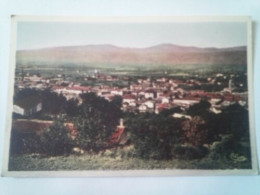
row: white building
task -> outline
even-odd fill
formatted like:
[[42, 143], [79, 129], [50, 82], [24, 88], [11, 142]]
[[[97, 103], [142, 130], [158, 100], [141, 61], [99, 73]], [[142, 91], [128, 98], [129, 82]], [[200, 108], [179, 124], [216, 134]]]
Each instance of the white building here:
[[152, 109], [154, 108], [154, 102], [152, 101], [147, 101], [143, 104], [147, 106], [147, 108]]
[[146, 112], [148, 109], [147, 105], [143, 104], [141, 104], [138, 108], [140, 112]]
[[191, 116], [183, 114], [178, 113], [174, 113], [172, 116], [175, 118], [185, 118], [191, 120], [192, 119]]
[[41, 77], [37, 75], [32, 75], [34, 76], [30, 76], [24, 77], [24, 80], [27, 81], [38, 82], [42, 80], [42, 77]]
[[175, 105], [181, 106], [188, 107], [194, 104], [199, 103], [199, 100], [187, 99], [174, 99], [173, 102]]
[[130, 95], [126, 95], [124, 96], [123, 97], [123, 103], [128, 103], [129, 104], [135, 102], [135, 100], [134, 96]]
[[42, 103], [39, 98], [30, 96], [32, 97], [27, 97], [22, 99], [15, 102], [13, 106], [13, 112], [17, 114], [23, 115], [24, 116], [28, 116], [38, 112], [42, 110]]
[[123, 95], [123, 91], [121, 90], [111, 90], [111, 94], [116, 95], [118, 95], [122, 96]]
[[167, 103], [171, 102], [170, 101], [169, 98], [165, 97], [162, 97], [161, 102], [162, 104]]
[[144, 95], [146, 99], [153, 98], [155, 97], [155, 93], [152, 91], [146, 91], [144, 94]]

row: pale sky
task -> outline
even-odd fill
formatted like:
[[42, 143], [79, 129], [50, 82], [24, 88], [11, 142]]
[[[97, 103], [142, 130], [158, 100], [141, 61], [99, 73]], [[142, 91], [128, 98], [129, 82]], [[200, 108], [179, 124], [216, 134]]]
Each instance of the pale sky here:
[[17, 50], [43, 48], [48, 47], [99, 44], [110, 44], [123, 47], [136, 47], [140, 48], [153, 46], [159, 44], [167, 43], [187, 46], [206, 47], [216, 47], [221, 48], [225, 47], [242, 46], [247, 45], [246, 23], [240, 22], [227, 22], [181, 23], [98, 23], [77, 23], [55, 22], [18, 22], [17, 39]]

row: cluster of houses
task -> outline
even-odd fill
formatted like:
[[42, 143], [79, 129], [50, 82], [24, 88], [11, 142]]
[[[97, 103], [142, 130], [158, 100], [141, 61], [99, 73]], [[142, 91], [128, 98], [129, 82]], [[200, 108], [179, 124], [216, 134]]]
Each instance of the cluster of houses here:
[[70, 85], [66, 87], [56, 85], [52, 87], [53, 91], [59, 94], [63, 94], [67, 99], [76, 98], [81, 102], [79, 94], [89, 92], [94, 92], [99, 96], [104, 98], [110, 101], [116, 96], [122, 96], [122, 111], [139, 112], [153, 112], [158, 113], [165, 109], [176, 107], [180, 107], [183, 109], [187, 109], [192, 105], [200, 102], [202, 98], [206, 98], [210, 102], [212, 106], [211, 110], [216, 113], [220, 113], [220, 109], [223, 107], [236, 103], [236, 102], [244, 106], [247, 104], [247, 99], [239, 94], [235, 94], [230, 91], [226, 90], [226, 89], [220, 92], [207, 92], [200, 90], [191, 90], [187, 91], [179, 87], [179, 84], [185, 84], [181, 81], [176, 79], [167, 79], [163, 77], [152, 81], [148, 78], [138, 79], [136, 83], [131, 84], [127, 87], [120, 88], [118, 87], [113, 87], [105, 85], [97, 86], [82, 86], [79, 84]]
[[[200, 102], [201, 98], [206, 98], [211, 104], [211, 111], [215, 113], [220, 113], [221, 108], [233, 104], [237, 102], [243, 106], [247, 106], [247, 94], [232, 93], [232, 87], [233, 89], [232, 81], [229, 82], [229, 86], [221, 92], [207, 92], [200, 90], [185, 90], [179, 86], [184, 85], [200, 84], [200, 82], [193, 79], [185, 81], [183, 81], [176, 79], [170, 79], [163, 77], [151, 80], [150, 78], [139, 78], [133, 83], [129, 83], [129, 86], [120, 88], [121, 87], [112, 87], [104, 84], [96, 86], [83, 86], [79, 83], [69, 82], [63, 79], [61, 75], [57, 75], [54, 79], [45, 79], [37, 75], [31, 75], [16, 80], [16, 84], [18, 88], [24, 88], [28, 87], [42, 89], [48, 88], [57, 94], [61, 94], [66, 97], [67, 100], [72, 99], [78, 99], [79, 105], [82, 101], [79, 94], [90, 92], [94, 92], [99, 96], [111, 101], [116, 96], [122, 96], [122, 111], [139, 112], [151, 112], [158, 113], [165, 109], [176, 107], [180, 107], [183, 109], [187, 109], [192, 105]], [[40, 111], [42, 104], [33, 98], [30, 100], [22, 100], [14, 103], [14, 112], [22, 115], [26, 115]], [[95, 78], [99, 81], [101, 80], [112, 81], [117, 81], [120, 79], [115, 76], [97, 74]], [[22, 103], [24, 102], [30, 102], [30, 104]]]

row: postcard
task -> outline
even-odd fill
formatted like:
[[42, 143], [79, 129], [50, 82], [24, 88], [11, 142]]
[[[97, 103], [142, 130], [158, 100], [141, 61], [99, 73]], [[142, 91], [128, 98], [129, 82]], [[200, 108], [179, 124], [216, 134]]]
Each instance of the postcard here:
[[159, 17], [59, 17], [37, 16], [12, 16], [9, 94], [3, 168], [2, 176], [21, 177], [122, 176], [164, 176], [187, 175], [241, 175], [258, 174], [254, 127], [252, 63], [252, 23], [250, 17], [210, 17], [206, 16], [194, 17]]

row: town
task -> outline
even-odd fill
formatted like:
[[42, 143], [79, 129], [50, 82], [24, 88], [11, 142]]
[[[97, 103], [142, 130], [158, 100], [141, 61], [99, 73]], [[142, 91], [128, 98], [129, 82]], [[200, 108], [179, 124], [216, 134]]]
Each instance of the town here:
[[[53, 92], [63, 95], [68, 100], [72, 99], [77, 100], [80, 105], [82, 102], [80, 94], [92, 92], [101, 97], [109, 101], [113, 100], [116, 96], [120, 96], [122, 99], [122, 105], [121, 110], [125, 112], [149, 112], [158, 113], [165, 109], [170, 109], [175, 107], [179, 107], [184, 110], [197, 103], [203, 98], [210, 102], [211, 106], [210, 110], [216, 114], [221, 113], [221, 108], [237, 103], [246, 108], [248, 103], [247, 96], [247, 82], [240, 79], [241, 74], [227, 73], [216, 73], [210, 76], [202, 78], [197, 75], [183, 78], [166, 75], [151, 77], [142, 76], [142, 77], [121, 76], [106, 74], [102, 74], [99, 70], [95, 70], [93, 75], [81, 76], [82, 83], [79, 82], [66, 80], [66, 75], [58, 74], [54, 77], [43, 77], [39, 74], [26, 73], [22, 72], [16, 74], [15, 83], [15, 92], [27, 88], [34, 88], [40, 90], [49, 89]], [[14, 102], [14, 113], [23, 115], [25, 109], [31, 109], [35, 112], [40, 111], [39, 102], [30, 97], [30, 106], [26, 105], [23, 105], [21, 100]], [[111, 86], [110, 83], [124, 83], [124, 86]], [[81, 84], [88, 81], [92, 81], [91, 85]], [[182, 115], [175, 115], [175, 117], [182, 117]], [[242, 75], [244, 78], [247, 75]]]

